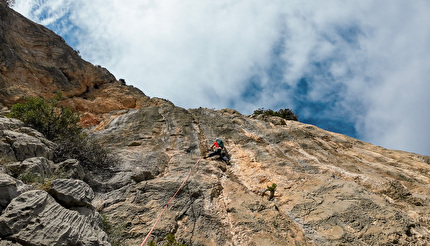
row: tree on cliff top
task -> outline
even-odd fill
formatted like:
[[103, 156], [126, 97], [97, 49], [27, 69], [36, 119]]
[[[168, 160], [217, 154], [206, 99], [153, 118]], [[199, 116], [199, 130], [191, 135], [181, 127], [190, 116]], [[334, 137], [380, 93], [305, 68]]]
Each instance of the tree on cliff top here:
[[260, 115], [273, 116], [277, 116], [283, 118], [287, 120], [291, 120], [298, 121], [298, 118], [296, 114], [291, 110], [287, 108], [285, 109], [280, 109], [277, 111], [273, 111], [272, 109], [268, 109], [266, 110], [263, 108], [259, 108], [252, 113], [255, 115]]

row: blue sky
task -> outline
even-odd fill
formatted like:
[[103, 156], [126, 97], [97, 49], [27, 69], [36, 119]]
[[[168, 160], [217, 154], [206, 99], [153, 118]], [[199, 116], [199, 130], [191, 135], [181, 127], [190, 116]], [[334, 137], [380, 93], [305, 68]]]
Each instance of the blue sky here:
[[273, 109], [290, 108], [298, 115], [301, 122], [309, 123], [385, 147], [430, 155], [430, 132], [428, 128], [430, 117], [430, 44], [430, 2], [425, 0], [404, 1], [400, 0], [371, 1], [367, 0], [353, 1], [331, 0], [327, 1], [243, 0], [219, 0], [215, 1], [175, 0], [86, 1], [82, 0], [17, 0], [14, 9], [31, 19], [48, 27], [60, 35], [88, 61], [106, 67], [118, 78], [124, 78], [128, 83], [137, 87], [149, 96], [165, 98], [184, 108], [206, 107], [211, 108], [233, 108], [244, 114], [250, 114], [257, 108]]

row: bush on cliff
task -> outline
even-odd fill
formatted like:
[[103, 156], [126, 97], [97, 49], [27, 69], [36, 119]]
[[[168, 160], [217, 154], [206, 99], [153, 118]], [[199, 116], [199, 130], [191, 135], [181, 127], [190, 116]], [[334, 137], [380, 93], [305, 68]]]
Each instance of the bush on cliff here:
[[48, 99], [33, 97], [27, 98], [26, 102], [13, 105], [9, 116], [15, 118], [19, 119], [24, 122], [24, 124], [37, 130], [43, 134], [48, 140], [57, 141], [61, 139], [67, 139], [79, 136], [82, 132], [82, 128], [78, 125], [80, 118], [79, 114], [73, 112], [70, 108], [60, 105], [61, 95], [59, 94], [54, 98]]
[[[186, 246], [189, 244], [184, 244], [177, 242], [175, 236], [172, 234], [168, 234], [165, 239], [166, 239], [166, 243], [162, 246]], [[154, 243], [156, 242], [150, 241], [148, 245], [151, 246], [155, 246], [158, 244]]]
[[273, 111], [272, 109], [268, 109], [266, 110], [263, 108], [259, 108], [252, 113], [255, 115], [260, 115], [273, 116], [277, 116], [283, 118], [287, 120], [291, 120], [298, 121], [298, 119], [297, 115], [292, 112], [293, 111], [287, 108], [285, 109], [280, 109], [277, 111]]
[[56, 143], [56, 147], [54, 151], [54, 162], [60, 162], [69, 159], [76, 159], [80, 161], [83, 166], [89, 170], [93, 170], [96, 167], [108, 167], [115, 159], [108, 154], [105, 148], [88, 138], [87, 134], [83, 133], [83, 128], [79, 125], [80, 117], [79, 113], [73, 112], [71, 108], [59, 104], [62, 98], [60, 93], [56, 97], [49, 99], [34, 97], [27, 98], [25, 103], [19, 103], [12, 106], [9, 117], [20, 119], [24, 124], [37, 130], [43, 134], [48, 139]]

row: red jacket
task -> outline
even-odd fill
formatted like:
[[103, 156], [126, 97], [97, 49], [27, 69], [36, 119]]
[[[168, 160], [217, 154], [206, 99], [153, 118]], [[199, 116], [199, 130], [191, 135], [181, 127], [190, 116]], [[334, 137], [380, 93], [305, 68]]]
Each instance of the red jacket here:
[[219, 146], [217, 142], [215, 141], [211, 147], [212, 149], [215, 145], [216, 148], [219, 148]]

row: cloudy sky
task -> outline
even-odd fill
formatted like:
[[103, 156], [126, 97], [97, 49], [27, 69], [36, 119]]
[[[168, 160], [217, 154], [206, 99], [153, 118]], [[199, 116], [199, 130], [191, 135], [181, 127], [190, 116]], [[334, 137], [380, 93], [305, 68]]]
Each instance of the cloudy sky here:
[[123, 78], [130, 84], [139, 88], [148, 96], [165, 98], [184, 108], [206, 107], [211, 108], [233, 108], [244, 114], [250, 114], [257, 108], [273, 109], [290, 108], [299, 116], [299, 121], [316, 125], [324, 129], [342, 133], [383, 147], [403, 150], [430, 155], [430, 6], [429, 0], [406, 1], [402, 0], [358, 0], [354, 1], [332, 0], [319, 1], [283, 0], [127, 0], [16, 0], [14, 9], [36, 22], [43, 24], [65, 38], [66, 42], [79, 52], [84, 59], [107, 68], [118, 78]]

